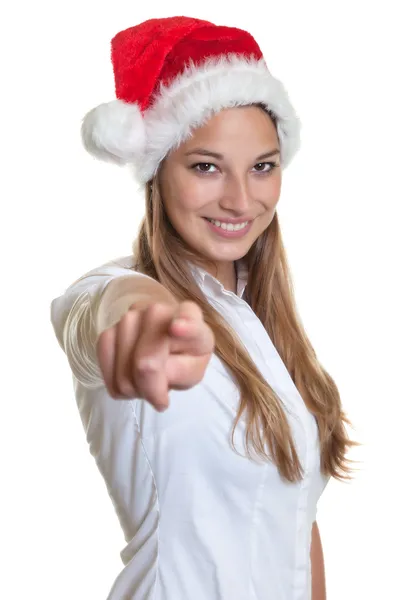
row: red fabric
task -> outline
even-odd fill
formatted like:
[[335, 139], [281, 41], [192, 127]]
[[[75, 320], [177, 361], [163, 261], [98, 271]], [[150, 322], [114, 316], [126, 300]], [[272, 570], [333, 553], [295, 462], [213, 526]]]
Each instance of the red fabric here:
[[127, 102], [136, 102], [143, 112], [149, 105], [160, 83], [169, 84], [183, 69], [189, 58], [196, 64], [201, 64], [206, 58], [232, 52], [261, 58], [262, 54], [258, 44], [248, 32], [235, 28], [215, 25], [207, 21], [183, 16], [156, 19], [151, 19], [120, 32], [111, 41], [111, 56], [114, 72], [116, 97]]
[[240, 29], [222, 26], [215, 26], [211, 25], [197, 29], [177, 43], [166, 59], [159, 78], [165, 83], [170, 83], [182, 70], [189, 57], [197, 65], [201, 64], [207, 57], [211, 57], [229, 53], [234, 53], [246, 55], [252, 54], [259, 59], [263, 56], [257, 43], [249, 33]]

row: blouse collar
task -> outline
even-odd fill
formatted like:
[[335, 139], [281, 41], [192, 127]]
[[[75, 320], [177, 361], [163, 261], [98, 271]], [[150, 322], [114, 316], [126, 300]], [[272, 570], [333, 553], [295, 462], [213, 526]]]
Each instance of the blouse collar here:
[[[227, 291], [219, 280], [214, 277], [204, 269], [192, 263], [189, 263], [193, 275], [198, 283], [203, 287], [206, 281], [212, 281], [216, 285], [220, 292], [231, 294], [232, 292]], [[245, 259], [242, 258], [236, 261], [237, 273], [237, 297], [242, 298], [247, 285], [248, 277], [248, 270]]]

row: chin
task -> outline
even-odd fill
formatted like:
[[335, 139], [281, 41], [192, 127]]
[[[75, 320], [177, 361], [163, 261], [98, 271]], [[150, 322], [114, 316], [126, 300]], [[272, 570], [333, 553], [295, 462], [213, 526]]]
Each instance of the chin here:
[[251, 246], [247, 244], [243, 245], [236, 244], [235, 247], [232, 246], [224, 251], [220, 248], [214, 252], [209, 250], [209, 249], [201, 251], [201, 254], [207, 258], [216, 262], [232, 262], [238, 260], [247, 254]]

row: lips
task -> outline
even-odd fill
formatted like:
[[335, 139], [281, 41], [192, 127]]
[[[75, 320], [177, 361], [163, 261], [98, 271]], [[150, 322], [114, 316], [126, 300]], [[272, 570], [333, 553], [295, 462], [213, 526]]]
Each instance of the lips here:
[[249, 221], [246, 226], [238, 230], [233, 230], [231, 231], [220, 227], [211, 222], [208, 218], [204, 217], [208, 225], [212, 232], [213, 232], [219, 236], [225, 238], [239, 238], [245, 235], [250, 229], [252, 225], [252, 221]]

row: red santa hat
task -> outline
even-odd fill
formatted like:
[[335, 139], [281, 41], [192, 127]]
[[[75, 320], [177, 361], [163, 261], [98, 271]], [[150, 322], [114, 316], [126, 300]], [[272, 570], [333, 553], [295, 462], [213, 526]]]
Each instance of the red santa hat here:
[[81, 129], [83, 143], [87, 151], [97, 158], [121, 164], [132, 164], [140, 181], [144, 183], [152, 179], [162, 159], [189, 137], [193, 129], [202, 125], [214, 114], [225, 108], [256, 103], [262, 103], [275, 117], [280, 144], [282, 169], [289, 164], [300, 146], [300, 122], [281, 82], [271, 75], [258, 44], [248, 32], [237, 28], [216, 25], [210, 22], [194, 18], [181, 16], [152, 19], [117, 33], [111, 41], [111, 56], [115, 80], [116, 99], [98, 106], [85, 114]]

